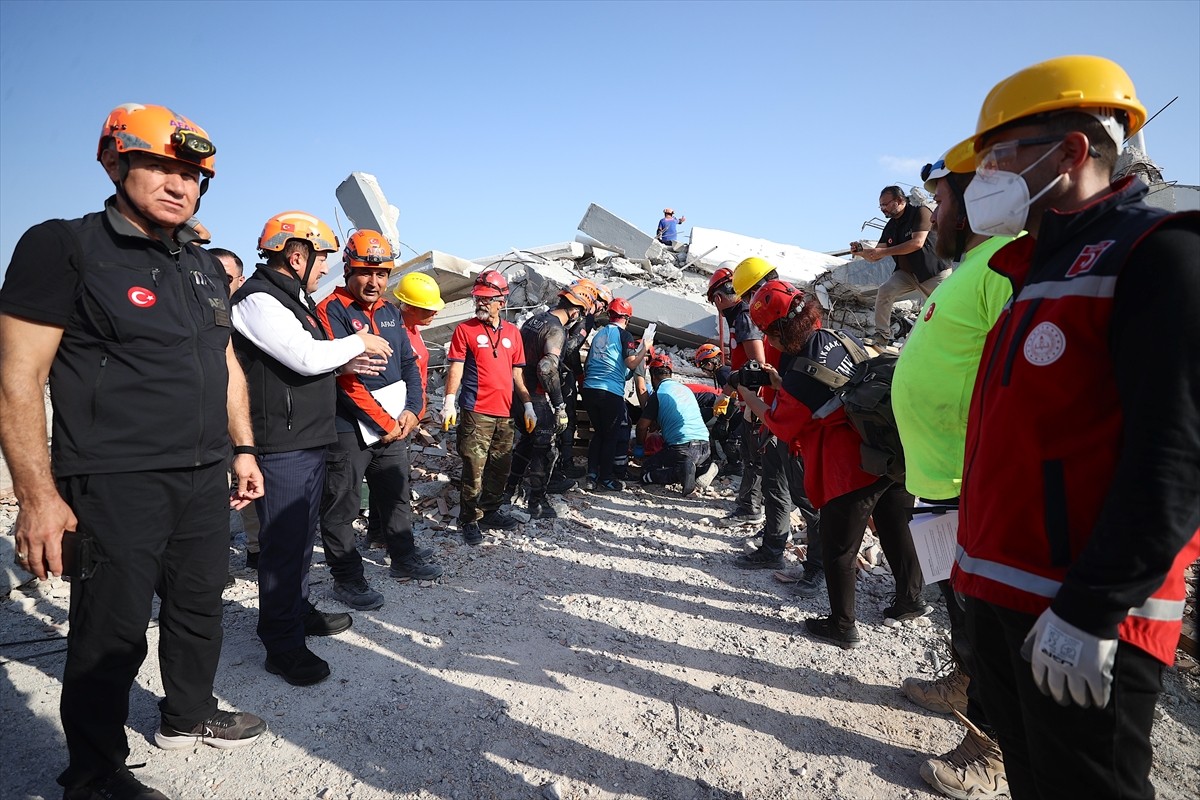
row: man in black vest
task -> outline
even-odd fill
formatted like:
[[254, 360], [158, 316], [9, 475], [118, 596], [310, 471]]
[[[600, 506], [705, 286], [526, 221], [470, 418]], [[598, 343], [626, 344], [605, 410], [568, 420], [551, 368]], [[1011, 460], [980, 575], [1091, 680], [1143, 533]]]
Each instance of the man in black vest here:
[[[165, 696], [155, 743], [165, 749], [190, 748], [201, 742], [225, 749], [251, 744], [267, 726], [253, 714], [220, 711], [212, 690], [222, 642], [222, 591], [227, 574], [228, 512], [262, 496], [262, 477], [254, 461], [244, 376], [230, 346], [230, 318], [225, 276], [217, 260], [195, 245], [196, 233], [186, 225], [215, 171], [215, 148], [202, 128], [165, 107], [127, 104], [112, 110], [102, 129], [97, 156], [116, 189], [102, 211], [72, 220], [51, 220], [29, 229], [14, 251], [0, 299], [0, 439], [20, 507], [15, 531], [17, 564], [39, 577], [71, 575], [70, 627], [60, 709], [70, 762], [58, 779], [67, 800], [101, 797], [165, 800], [164, 794], [144, 786], [126, 769], [129, 691], [147, 652], [146, 632], [155, 593], [160, 597], [158, 654]], [[47, 450], [44, 388], [48, 375], [54, 403], [52, 449]], [[228, 470], [238, 479], [231, 497]]]
[[926, 297], [952, 272], [949, 264], [939, 258], [934, 251], [934, 241], [930, 234], [932, 227], [932, 212], [930, 208], [909, 203], [902, 190], [894, 185], [883, 188], [879, 200], [879, 209], [889, 220], [882, 232], [877, 247], [864, 249], [856, 243], [851, 243], [851, 249], [872, 264], [890, 255], [896, 264], [893, 274], [878, 287], [875, 305], [876, 343], [883, 345], [890, 343], [892, 336], [890, 317], [894, 303], [900, 296], [919, 291]]
[[362, 374], [377, 374], [382, 367], [369, 356], [385, 359], [393, 352], [385, 339], [365, 331], [334, 341], [322, 327], [310, 295], [327, 269], [327, 255], [340, 247], [329, 225], [310, 215], [295, 210], [268, 219], [258, 243], [265, 262], [233, 296], [234, 347], [245, 369], [251, 397], [251, 415], [266, 494], [255, 506], [260, 523], [259, 585], [260, 606], [257, 632], [267, 651], [265, 668], [294, 685], [311, 685], [330, 675], [329, 665], [306, 647], [305, 635], [334, 635], [351, 627], [350, 615], [320, 613], [308, 599], [308, 577], [325, 479], [326, 447], [337, 440], [334, 422], [336, 395], [334, 370], [349, 369]]

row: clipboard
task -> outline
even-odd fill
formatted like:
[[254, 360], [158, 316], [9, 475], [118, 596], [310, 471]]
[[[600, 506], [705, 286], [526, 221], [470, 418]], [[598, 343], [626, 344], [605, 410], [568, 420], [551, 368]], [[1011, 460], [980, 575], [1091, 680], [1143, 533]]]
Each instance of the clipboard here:
[[[407, 394], [407, 384], [402, 380], [377, 389], [370, 393], [376, 400], [393, 419], [397, 418], [405, 409]], [[371, 446], [383, 437], [376, 431], [374, 423], [367, 423], [360, 419], [358, 422], [360, 434], [366, 446]]]
[[912, 520], [909, 527], [924, 580], [929, 584], [949, 579], [957, 551], [958, 509], [951, 507], [939, 506], [913, 508], [911, 512]]

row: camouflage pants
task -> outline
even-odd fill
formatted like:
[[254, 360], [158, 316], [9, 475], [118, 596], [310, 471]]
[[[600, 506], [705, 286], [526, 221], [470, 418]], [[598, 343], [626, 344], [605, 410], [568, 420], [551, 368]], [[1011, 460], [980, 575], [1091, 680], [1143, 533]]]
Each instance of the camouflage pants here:
[[497, 417], [462, 409], [457, 429], [457, 451], [463, 463], [460, 491], [460, 525], [477, 521], [486, 513], [497, 510], [502, 500], [511, 465], [515, 430], [515, 424], [511, 417]]

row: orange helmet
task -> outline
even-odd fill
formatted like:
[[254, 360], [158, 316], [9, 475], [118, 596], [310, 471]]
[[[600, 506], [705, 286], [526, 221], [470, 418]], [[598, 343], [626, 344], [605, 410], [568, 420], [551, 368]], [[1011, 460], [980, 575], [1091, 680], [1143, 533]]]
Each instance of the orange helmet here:
[[704, 362], [714, 359], [719, 359], [721, 356], [721, 350], [715, 344], [707, 343], [697, 347], [693, 355], [693, 362], [698, 366]]
[[608, 305], [609, 316], [631, 317], [633, 314], [633, 309], [629, 302], [623, 298], [617, 298], [613, 299]]
[[614, 296], [610, 288], [602, 284], [595, 284], [597, 288], [599, 300], [607, 307], [613, 301]]
[[283, 250], [289, 240], [296, 239], [309, 242], [316, 252], [336, 252], [340, 246], [339, 239], [328, 225], [316, 217], [300, 211], [288, 211], [274, 216], [267, 221], [260, 236], [258, 246], [261, 252], [273, 251], [278, 252]]
[[343, 260], [345, 268], [349, 269], [360, 268], [368, 269], [381, 268], [391, 269], [394, 265], [394, 260], [390, 245], [386, 238], [378, 231], [369, 230], [357, 230], [349, 237], [343, 253]]
[[509, 292], [508, 282], [500, 272], [495, 270], [486, 270], [479, 274], [475, 280], [471, 293], [473, 297], [506, 297]]
[[215, 175], [215, 148], [206, 131], [188, 119], [163, 106], [127, 103], [113, 109], [105, 120], [98, 142], [97, 161], [111, 139], [118, 153], [140, 151], [197, 166], [204, 175], [210, 178]]

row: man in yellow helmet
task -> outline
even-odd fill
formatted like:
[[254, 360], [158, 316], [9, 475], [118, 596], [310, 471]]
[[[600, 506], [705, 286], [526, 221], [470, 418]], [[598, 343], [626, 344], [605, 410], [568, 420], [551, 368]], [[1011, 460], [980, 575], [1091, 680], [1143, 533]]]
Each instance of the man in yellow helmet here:
[[1146, 186], [1133, 176], [1111, 183], [1121, 143], [1144, 123], [1146, 113], [1125, 70], [1103, 57], [1069, 56], [1033, 65], [996, 84], [984, 101], [975, 133], [963, 145], [977, 173], [963, 194], [972, 229], [983, 235], [1027, 233], [993, 254], [988, 266], [1011, 280], [1014, 293], [985, 342], [969, 413], [954, 589], [963, 595], [984, 708], [997, 733], [1013, 800], [1027, 797], [1152, 798], [1150, 732], [1164, 665], [1173, 663], [1185, 597], [1183, 571], [1200, 553], [1200, 352], [1200, 213], [1169, 214], [1145, 204]]
[[[161, 598], [158, 645], [164, 692], [155, 744], [165, 749], [192, 748], [201, 742], [226, 749], [251, 744], [267, 727], [254, 715], [219, 710], [212, 691], [222, 643], [222, 590], [227, 576], [229, 511], [262, 496], [263, 479], [255, 462], [245, 378], [230, 346], [230, 314], [225, 275], [216, 259], [194, 244], [197, 234], [188, 224], [215, 169], [215, 148], [202, 128], [166, 107], [130, 103], [112, 110], [101, 129], [97, 157], [116, 189], [101, 211], [78, 219], [49, 221], [31, 228], [17, 243], [0, 296], [0, 440], [20, 507], [15, 530], [17, 564], [42, 579], [63, 574], [72, 576], [69, 637], [60, 708], [70, 764], [58, 778], [66, 798], [123, 797], [165, 800], [165, 795], [142, 785], [126, 768], [129, 691], [147, 652], [146, 633], [155, 594]], [[47, 450], [44, 389], [48, 376], [54, 404], [52, 447]], [[238, 480], [230, 494], [229, 469]]]

